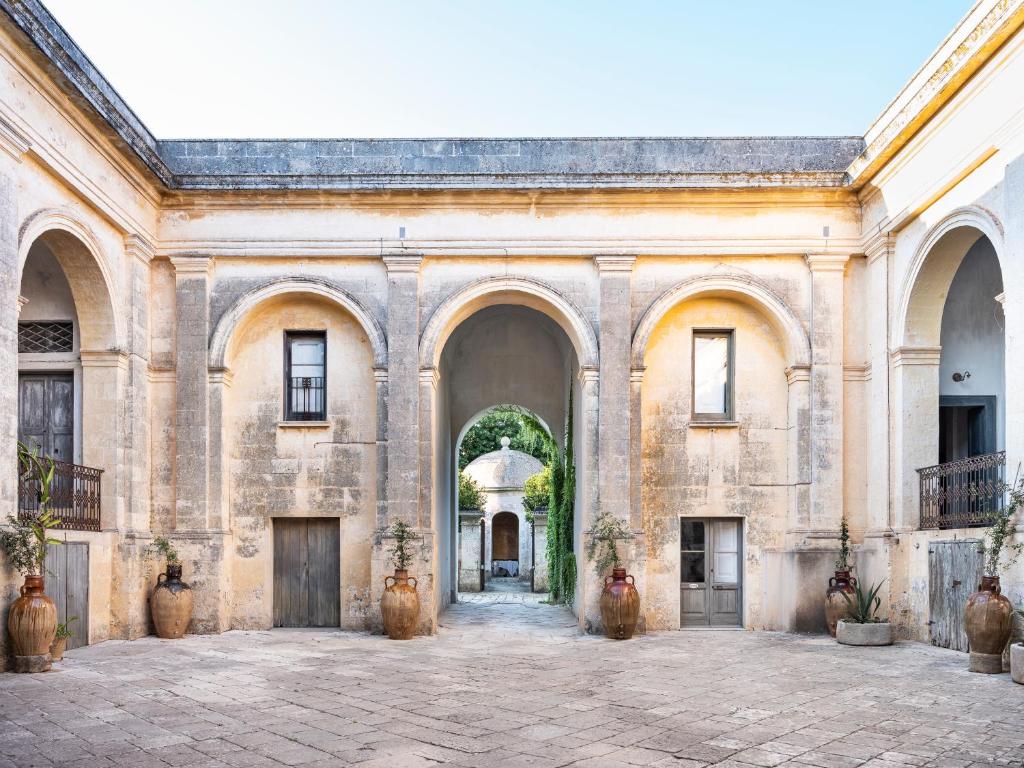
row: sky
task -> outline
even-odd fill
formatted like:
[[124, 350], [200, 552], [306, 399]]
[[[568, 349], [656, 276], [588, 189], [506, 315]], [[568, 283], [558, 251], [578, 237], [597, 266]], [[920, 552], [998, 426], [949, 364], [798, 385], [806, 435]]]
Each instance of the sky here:
[[159, 0], [43, 0], [55, 16], [157, 138], [257, 138], [499, 136], [861, 135], [970, 8], [969, 0], [618, 0]]

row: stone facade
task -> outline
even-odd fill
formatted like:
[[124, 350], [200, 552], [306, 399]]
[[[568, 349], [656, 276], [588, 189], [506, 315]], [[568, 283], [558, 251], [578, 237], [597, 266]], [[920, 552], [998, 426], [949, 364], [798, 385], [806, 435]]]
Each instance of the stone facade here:
[[[844, 514], [852, 528], [861, 580], [886, 580], [886, 607], [905, 638], [929, 639], [928, 543], [977, 536], [980, 529], [922, 530], [918, 469], [939, 463], [940, 396], [950, 396], [949, 371], [986, 370], [1003, 354], [1003, 383], [1024, 375], [1024, 249], [1024, 2], [979, 1], [862, 138], [157, 142], [39, 3], [0, 2], [0, 468], [0, 515], [16, 508], [17, 373], [42, 364], [17, 353], [19, 298], [41, 289], [24, 267], [34, 249], [45, 248], [62, 270], [74, 307], [78, 345], [66, 365], [78, 378], [77, 461], [103, 470], [101, 531], [65, 534], [90, 544], [90, 641], [148, 633], [147, 599], [158, 565], [141, 554], [154, 535], [167, 535], [179, 547], [196, 594], [195, 633], [273, 625], [273, 520], [315, 516], [339, 521], [341, 626], [377, 628], [390, 524], [404, 519], [420, 534], [413, 566], [422, 599], [421, 632], [432, 632], [459, 583], [454, 451], [465, 425], [486, 408], [515, 401], [537, 414], [561, 441], [571, 402], [577, 479], [575, 546], [580, 575], [574, 609], [582, 629], [597, 630], [600, 578], [585, 560], [585, 533], [599, 511], [619, 515], [635, 533], [626, 558], [643, 596], [647, 629], [679, 627], [680, 517], [733, 517], [743, 521], [741, 621], [748, 628], [821, 630], [823, 594]], [[958, 339], [943, 358], [943, 311], [963, 258], [980, 242], [998, 262], [1002, 292], [970, 299], [1003, 333], [1003, 349]], [[324, 423], [293, 425], [283, 418], [282, 333], [297, 329], [326, 331], [328, 391]], [[694, 329], [729, 328], [734, 339], [734, 415], [719, 424], [693, 420], [691, 339]], [[1024, 458], [1024, 392], [1003, 385], [997, 439], [1011, 472]], [[1004, 592], [1024, 602], [1024, 565], [1005, 573]], [[20, 579], [3, 568], [0, 595], [9, 604]], [[460, 358], [486, 354], [486, 364], [469, 371]]]

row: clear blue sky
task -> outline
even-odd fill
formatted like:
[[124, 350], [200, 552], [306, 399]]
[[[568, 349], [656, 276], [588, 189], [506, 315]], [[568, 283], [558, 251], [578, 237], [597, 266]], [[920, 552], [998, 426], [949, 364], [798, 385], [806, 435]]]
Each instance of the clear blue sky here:
[[288, 0], [46, 0], [49, 8], [157, 137], [491, 136], [740, 135], [860, 135], [969, 8], [969, 0], [749, 0], [729, 2], [671, 0]]

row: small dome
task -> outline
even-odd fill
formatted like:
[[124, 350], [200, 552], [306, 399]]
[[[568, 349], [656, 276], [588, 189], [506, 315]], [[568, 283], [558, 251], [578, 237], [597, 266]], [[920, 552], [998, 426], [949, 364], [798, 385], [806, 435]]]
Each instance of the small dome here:
[[468, 464], [464, 471], [485, 491], [501, 489], [522, 490], [527, 479], [543, 469], [543, 464], [536, 458], [526, 453], [508, 448], [511, 440], [507, 437], [501, 437], [502, 449], [481, 455]]

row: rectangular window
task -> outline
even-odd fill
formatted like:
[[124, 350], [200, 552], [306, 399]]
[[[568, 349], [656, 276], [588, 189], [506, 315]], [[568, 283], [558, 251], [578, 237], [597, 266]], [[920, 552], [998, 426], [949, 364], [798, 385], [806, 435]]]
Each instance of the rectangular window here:
[[285, 339], [285, 419], [289, 421], [326, 421], [326, 333], [321, 331], [286, 331]]
[[694, 330], [693, 335], [692, 364], [692, 403], [693, 419], [698, 421], [731, 420], [733, 416], [733, 384], [732, 380], [733, 334], [732, 330]]

